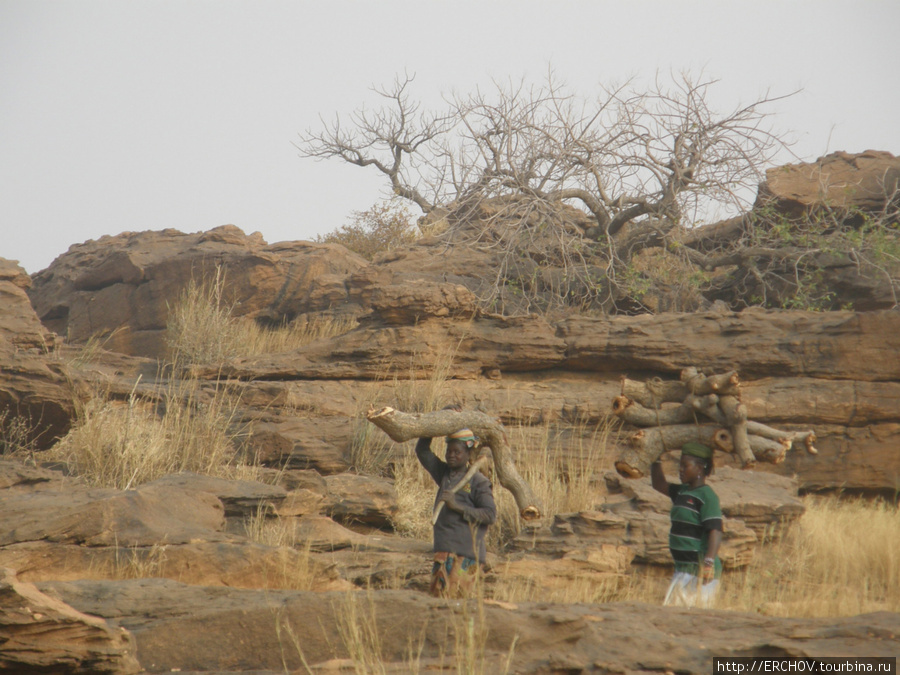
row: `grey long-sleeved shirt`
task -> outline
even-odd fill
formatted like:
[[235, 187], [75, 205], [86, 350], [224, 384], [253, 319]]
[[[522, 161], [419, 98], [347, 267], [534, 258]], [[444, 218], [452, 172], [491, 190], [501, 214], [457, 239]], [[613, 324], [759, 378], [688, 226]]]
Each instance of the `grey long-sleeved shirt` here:
[[[496, 508], [492, 492], [491, 482], [480, 471], [472, 477], [468, 484], [455, 493], [456, 502], [462, 507], [463, 513], [458, 513], [444, 506], [433, 529], [434, 539], [434, 552], [447, 552], [485, 562], [486, 557], [485, 538], [488, 526], [496, 521]], [[430, 448], [432, 438], [420, 438], [416, 446], [417, 458], [439, 486], [435, 501], [435, 507], [442, 491], [452, 489], [463, 475], [465, 470], [452, 474], [449, 465], [434, 454]]]

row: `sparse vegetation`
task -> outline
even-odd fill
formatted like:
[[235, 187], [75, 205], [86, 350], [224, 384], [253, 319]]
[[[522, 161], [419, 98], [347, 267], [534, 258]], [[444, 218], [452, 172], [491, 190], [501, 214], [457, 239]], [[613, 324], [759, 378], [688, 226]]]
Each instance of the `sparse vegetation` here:
[[[594, 423], [581, 419], [572, 423], [546, 422], [536, 427], [513, 427], [506, 429], [510, 435], [510, 445], [516, 452], [516, 465], [525, 481], [533, 488], [548, 514], [568, 513], [594, 509], [600, 500], [597, 482], [602, 480], [602, 472], [611, 465], [611, 450], [615, 447], [616, 425], [611, 419]], [[495, 494], [498, 510], [498, 522], [489, 532], [488, 543], [493, 545], [495, 550], [501, 550], [522, 531], [523, 524], [517, 507], [509, 491], [497, 489]]]
[[[236, 449], [236, 440], [245, 430], [238, 414], [240, 396], [225, 383], [202, 382], [189, 376], [188, 364], [218, 365], [238, 354], [286, 351], [309, 340], [336, 335], [352, 328], [353, 322], [339, 323], [327, 316], [305, 317], [284, 327], [266, 328], [233, 316], [223, 273], [208, 283], [193, 283], [173, 311], [171, 362], [166, 385], [144, 385], [139, 380], [124, 401], [100, 390], [79, 409], [79, 421], [67, 437], [43, 457], [66, 462], [71, 470], [94, 484], [129, 488], [168, 473], [186, 470], [232, 477], [254, 475]], [[749, 568], [726, 573], [719, 608], [779, 616], [841, 616], [870, 611], [900, 612], [900, 521], [896, 507], [885, 503], [806, 497], [807, 514], [785, 534], [764, 543]], [[476, 598], [453, 611], [448, 626], [446, 664], [461, 673], [509, 672], [516, 645], [514, 640], [505, 659], [484, 654], [490, 629], [485, 622], [485, 601], [579, 603], [638, 601], [659, 604], [668, 580], [668, 569], [640, 568], [600, 581], [575, 581], [564, 586], [539, 583], [540, 579], [505, 579], [500, 565], [480, 586]], [[609, 449], [614, 443], [615, 427], [603, 420], [579, 418], [506, 426], [519, 471], [538, 494], [548, 515], [593, 509], [602, 500], [598, 482], [610, 464]], [[394, 522], [397, 533], [429, 541], [435, 485], [416, 460], [411, 447], [398, 448], [360, 416], [351, 458], [356, 471], [394, 477], [401, 511]], [[370, 385], [365, 401], [417, 412], [435, 411], [457, 400], [450, 375], [456, 354], [425, 354]], [[299, 534], [295, 523], [262, 510], [245, 523], [249, 539], [284, 551], [280, 564], [271, 567], [270, 588], [313, 589], [322, 581], [317, 556]], [[371, 595], [350, 593], [339, 609], [339, 638], [357, 673], [384, 672], [385, 643]], [[651, 257], [630, 283], [634, 297], [654, 292], [653, 283], [683, 284], [686, 297], [709, 284], [713, 276], [677, 266], [664, 267]], [[167, 562], [165, 545], [117, 550], [108, 577], [125, 578], [165, 575]], [[497, 488], [498, 522], [490, 531], [489, 549], [500, 555], [523, 528], [514, 501], [505, 490]], [[424, 672], [435, 664], [423, 660], [424, 636], [412, 636], [408, 648], [408, 672]], [[302, 655], [302, 636], [283, 620], [275, 625], [286, 650], [296, 649], [307, 672], [313, 672]], [[864, 228], [852, 236], [873, 238], [872, 259], [891, 261], [891, 239]], [[20, 422], [3, 418], [3, 449], [24, 449]], [[92, 358], [90, 354], [70, 365], [79, 368]], [[796, 234], [776, 231], [772, 236], [785, 237]], [[640, 274], [655, 274], [650, 284]], [[398, 575], [398, 588], [407, 582]]]
[[835, 284], [835, 279], [850, 271], [848, 279], [860, 279], [866, 283], [883, 286], [895, 307], [900, 300], [900, 201], [895, 197], [886, 197], [886, 204], [880, 212], [867, 212], [860, 209], [821, 208], [789, 216], [770, 205], [759, 206], [733, 228], [729, 237], [721, 239], [714, 251], [708, 246], [701, 255], [695, 241], [683, 248], [683, 254], [699, 267], [712, 273], [704, 281], [701, 290], [709, 298], [721, 298], [736, 309], [753, 305], [776, 308], [830, 311], [845, 309], [848, 301]]
[[358, 324], [354, 316], [334, 316], [327, 313], [301, 315], [289, 322], [275, 326], [261, 325], [252, 319], [234, 315], [234, 302], [229, 300], [225, 271], [218, 266], [213, 277], [200, 280], [191, 280], [176, 303], [170, 310], [167, 332], [171, 359], [176, 368], [191, 364], [218, 366], [235, 357], [289, 352], [320, 339], [335, 337], [350, 331]]
[[[804, 499], [807, 510], [798, 523], [777, 538], [762, 542], [751, 564], [743, 570], [726, 571], [716, 608], [786, 617], [823, 617], [846, 616], [875, 611], [900, 612], [900, 512], [896, 506], [882, 501], [862, 501], [809, 496]], [[660, 604], [671, 576], [670, 568], [636, 567], [622, 578], [611, 576], [603, 583], [572, 583], [561, 589], [548, 589], [546, 585], [519, 580], [505, 581], [501, 574], [491, 585], [491, 594], [496, 599], [509, 602], [612, 602], [633, 601]]]
[[237, 397], [223, 385], [207, 392], [196, 379], [172, 379], [162, 392], [138, 393], [138, 382], [126, 401], [112, 400], [101, 392], [80, 406], [77, 423], [61, 441], [44, 455], [47, 460], [65, 462], [71, 472], [96, 485], [129, 489], [171, 473], [186, 471], [234, 477], [241, 472], [233, 440], [242, 432], [235, 416]]
[[798, 523], [781, 538], [763, 544], [753, 562], [746, 570], [727, 575], [721, 607], [742, 611], [759, 612], [776, 616], [817, 617], [846, 616], [875, 611], [900, 612], [900, 512], [896, 505], [884, 502], [809, 496], [805, 498], [807, 510]]
[[10, 407], [0, 411], [0, 455], [10, 455], [29, 456], [35, 451], [34, 432], [33, 425], [26, 416], [12, 414]]
[[317, 236], [316, 240], [325, 243], [338, 243], [369, 260], [380, 254], [414, 242], [421, 234], [412, 222], [413, 216], [404, 202], [394, 199], [374, 204], [369, 210], [353, 212], [349, 223], [328, 234]]
[[[491, 628], [485, 617], [485, 594], [481, 591], [473, 601], [460, 603], [454, 608], [448, 607], [447, 619], [443, 623], [447, 631], [442, 642], [437, 645], [440, 651], [437, 657], [424, 658], [428, 626], [426, 622], [418, 635], [408, 635], [404, 672], [414, 675], [425, 672], [454, 670], [461, 675], [505, 675], [510, 672], [518, 638], [514, 637], [505, 654], [491, 656], [486, 650]], [[389, 646], [384, 643], [384, 635], [389, 631], [378, 618], [374, 591], [370, 588], [364, 591], [350, 592], [334, 605], [338, 633], [342, 649], [349, 657], [345, 667], [348, 671], [361, 675], [395, 672], [396, 663], [386, 661], [385, 653]], [[281, 644], [286, 671], [288, 667], [288, 655], [298, 658], [305, 672], [311, 675], [315, 672], [308, 663], [303, 647], [303, 632], [296, 630], [282, 613], [276, 617], [275, 629]]]

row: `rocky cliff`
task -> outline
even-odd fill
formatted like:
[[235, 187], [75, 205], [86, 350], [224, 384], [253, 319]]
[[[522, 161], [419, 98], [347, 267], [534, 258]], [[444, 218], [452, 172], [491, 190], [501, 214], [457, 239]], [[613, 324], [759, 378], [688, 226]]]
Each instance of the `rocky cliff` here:
[[[330, 673], [348, 666], [346, 648], [339, 647], [341, 591], [360, 587], [421, 589], [427, 576], [428, 543], [394, 533], [399, 498], [389, 477], [359, 474], [352, 454], [364, 410], [376, 404], [412, 409], [426, 402], [454, 402], [496, 415], [524, 448], [553, 444], [566, 465], [593, 461], [594, 507], [574, 513], [549, 513], [490, 560], [510, 579], [542, 576], [547, 586], [620, 583], [633, 564], [666, 565], [667, 506], [642, 482], [628, 482], [612, 472], [614, 456], [625, 440], [612, 423], [612, 400], [621, 393], [621, 378], [674, 380], [685, 367], [738, 372], [749, 417], [788, 430], [815, 429], [819, 455], [790, 451], [783, 463], [739, 472], [735, 459], [722, 454], [714, 481], [729, 523], [725, 547], [730, 568], [745, 566], [763, 539], [804, 512], [797, 492], [840, 489], [895, 494], [900, 475], [900, 313], [889, 302], [895, 281], [853, 285], [856, 299], [865, 285], [872, 311], [733, 310], [719, 303], [697, 312], [611, 317], [581, 313], [504, 316], [487, 311], [478, 296], [492, 262], [490, 247], [449, 248], [439, 239], [427, 239], [369, 262], [339, 246], [301, 242], [270, 244], [231, 225], [201, 233], [160, 232], [126, 233], [76, 245], [31, 280], [13, 263], [0, 260], [0, 415], [5, 451], [26, 449], [35, 456], [0, 459], [0, 502], [6, 526], [0, 534], [0, 610], [0, 663], [23, 672], [44, 672], [49, 659], [73, 664], [65, 672], [247, 671], [274, 672], [309, 664]], [[170, 309], [190, 283], [222, 272], [230, 313], [270, 327], [313, 315], [354, 318], [351, 329], [280, 354], [242, 355], [186, 368], [208, 397], [227, 386], [239, 402], [233, 421], [243, 429], [237, 451], [263, 465], [263, 481], [231, 480], [181, 473], [130, 489], [93, 488], [40, 461], [40, 453], [67, 432], [90, 391], [100, 386], [114, 404], [124, 405], [138, 394], [161, 409], [173, 402], [158, 392], [171, 373], [158, 365], [167, 355], [166, 327]], [[594, 670], [708, 671], [712, 655], [872, 655], [897, 653], [898, 615], [886, 613], [831, 623], [716, 613], [703, 647], [683, 647], [696, 630], [692, 613], [637, 605], [560, 606], [500, 603], [478, 608], [494, 627], [481, 652], [501, 664], [517, 634], [516, 672], [590, 672]], [[773, 171], [760, 195], [787, 214], [821, 204], [823, 180], [829, 205], [869, 210], [894, 165], [877, 153]], [[462, 612], [407, 590], [380, 591], [369, 606], [385, 639], [384, 661], [404, 673], [409, 635], [422, 631], [422, 664], [439, 669], [441, 647]], [[284, 549], [248, 540], [244, 525], [259, 515], [289, 523], [299, 547]], [[299, 655], [290, 636], [302, 628], [317, 633]], [[590, 454], [600, 427], [609, 428], [607, 454]], [[646, 638], [666, 644], [665, 657], [647, 657]], [[851, 194], [834, 181], [861, 185]], [[2, 639], [20, 635], [15, 651]], [[297, 576], [313, 580], [298, 589]]]

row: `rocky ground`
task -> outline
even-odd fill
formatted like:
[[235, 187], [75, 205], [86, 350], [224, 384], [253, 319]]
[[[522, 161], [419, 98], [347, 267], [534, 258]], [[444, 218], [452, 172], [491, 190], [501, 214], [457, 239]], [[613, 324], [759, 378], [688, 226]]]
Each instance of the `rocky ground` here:
[[[871, 494], [895, 493], [900, 467], [900, 313], [895, 309], [829, 312], [712, 309], [695, 313], [630, 316], [499, 316], [482, 312], [465, 274], [450, 273], [447, 252], [427, 241], [369, 263], [339, 246], [298, 242], [272, 244], [227, 225], [198, 235], [175, 232], [128, 233], [76, 245], [32, 280], [13, 262], [0, 260], [0, 408], [40, 422], [32, 458], [0, 457], [0, 665], [12, 672], [351, 672], [363, 657], [351, 650], [348, 615], [376, 628], [378, 657], [388, 672], [411, 672], [411, 648], [422, 670], [454, 672], [461, 657], [498, 670], [511, 658], [512, 673], [709, 672], [713, 655], [892, 656], [897, 654], [900, 615], [885, 612], [844, 619], [787, 619], [729, 612], [679, 610], [640, 604], [446, 603], [423, 594], [429, 568], [429, 543], [393, 531], [399, 500], [392, 479], [354, 472], [349, 449], [363, 412], [371, 405], [395, 405], [414, 379], [441, 370], [444, 397], [493, 414], [524, 439], [539, 437], [551, 425], [574, 462], [600, 422], [608, 420], [623, 377], [677, 379], [681, 369], [695, 365], [711, 373], [737, 369], [750, 418], [789, 430], [815, 429], [818, 456], [793, 449], [782, 463], [740, 472], [737, 460], [724, 454], [712, 483], [720, 495], [727, 522], [723, 556], [732, 568], [748, 563], [766, 531], [786, 527], [803, 513], [800, 492], [841, 488]], [[226, 382], [239, 396], [245, 450], [264, 464], [262, 480], [229, 480], [193, 474], [170, 475], [128, 490], [92, 487], [40, 459], [72, 425], [79, 405], [99, 384], [111, 399], [156, 395], [169, 304], [199, 272], [225, 267], [238, 314], [270, 322], [323, 313], [359, 322], [350, 332], [284, 354], [229, 358], [223, 363], [190, 369], [208, 392]], [[612, 451], [597, 462], [594, 508], [572, 513], [547, 513], [489, 561], [496, 571], [485, 580], [542, 578], [547, 585], [620, 579], [638, 565], [667, 565], [667, 504], [645, 482], [623, 479], [612, 470], [617, 448], [628, 444], [626, 433], [611, 436]], [[255, 542], [245, 528], [259, 514], [289, 526], [300, 545], [289, 549]], [[109, 331], [102, 349], [73, 366], [73, 346]], [[803, 203], [795, 184], [776, 185], [785, 204]]]

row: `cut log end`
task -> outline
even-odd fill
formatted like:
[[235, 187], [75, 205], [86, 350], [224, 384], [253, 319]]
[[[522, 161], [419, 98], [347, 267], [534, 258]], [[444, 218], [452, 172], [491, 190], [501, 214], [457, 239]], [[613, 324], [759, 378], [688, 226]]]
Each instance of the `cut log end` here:
[[613, 401], [612, 409], [614, 414], [618, 416], [622, 415], [626, 410], [630, 406], [635, 402], [625, 396], [617, 396]]
[[371, 420], [390, 415], [395, 412], [395, 409], [390, 407], [384, 407], [377, 411], [373, 408], [370, 408], [367, 413], [366, 416], [368, 420]]
[[716, 448], [724, 452], [730, 453], [734, 453], [734, 444], [731, 432], [726, 429], [722, 428], [717, 430], [713, 436], [713, 441]]
[[817, 455], [819, 451], [815, 448], [814, 443], [816, 440], [816, 436], [811, 430], [804, 440], [804, 445], [806, 450], [808, 454]]
[[616, 471], [624, 477], [631, 479], [643, 478], [643, 472], [622, 461], [615, 462]]
[[540, 511], [537, 507], [532, 505], [525, 508], [521, 510], [520, 514], [523, 520], [527, 521], [531, 521], [535, 520], [540, 519], [541, 515]]

